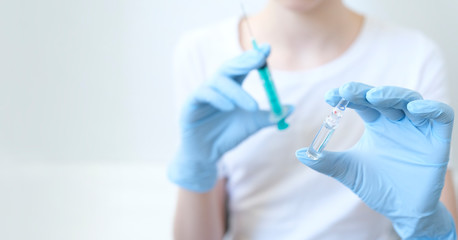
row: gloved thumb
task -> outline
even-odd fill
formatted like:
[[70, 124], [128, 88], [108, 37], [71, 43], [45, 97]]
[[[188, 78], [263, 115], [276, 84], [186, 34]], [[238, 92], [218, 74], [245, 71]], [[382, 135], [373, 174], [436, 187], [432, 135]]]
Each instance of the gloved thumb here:
[[251, 118], [253, 120], [253, 124], [254, 124], [253, 128], [259, 129], [276, 124], [270, 120], [270, 115], [271, 115], [270, 111], [264, 110], [256, 110], [258, 111], [250, 112]]
[[[255, 122], [258, 127], [262, 128], [273, 125], [277, 123], [279, 119], [275, 119], [272, 115], [271, 111], [267, 111], [257, 110], [259, 111], [251, 112], [252, 116], [252, 118]], [[282, 109], [284, 109], [284, 113], [281, 118], [283, 120], [287, 118], [291, 115], [295, 108], [291, 105], [287, 105]]]
[[319, 159], [315, 160], [312, 159], [307, 156], [307, 152], [308, 148], [303, 148], [296, 151], [296, 156], [300, 162], [313, 169], [319, 172], [332, 177], [341, 182], [345, 185], [351, 189], [353, 188], [357, 174], [357, 168], [354, 161], [348, 161], [346, 156], [348, 152], [335, 152], [323, 151], [321, 154]]

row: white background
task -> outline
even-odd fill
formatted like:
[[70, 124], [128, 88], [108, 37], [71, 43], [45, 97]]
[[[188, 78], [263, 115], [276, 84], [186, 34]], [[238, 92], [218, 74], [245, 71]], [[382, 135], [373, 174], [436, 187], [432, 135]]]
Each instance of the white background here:
[[[184, 31], [227, 17], [239, 14], [239, 1], [225, 0], [221, 1], [199, 0], [190, 1], [126, 0], [65, 1], [61, 0], [0, 1], [0, 239], [169, 239], [175, 190], [165, 179], [165, 162], [171, 158], [178, 141], [173, 107], [170, 66], [173, 46]], [[423, 30], [442, 47], [449, 66], [452, 104], [458, 110], [458, 14], [458, 2], [450, 0], [347, 0], [348, 4], [359, 11], [393, 22]], [[265, 0], [246, 0], [247, 12], [257, 11], [264, 4]]]

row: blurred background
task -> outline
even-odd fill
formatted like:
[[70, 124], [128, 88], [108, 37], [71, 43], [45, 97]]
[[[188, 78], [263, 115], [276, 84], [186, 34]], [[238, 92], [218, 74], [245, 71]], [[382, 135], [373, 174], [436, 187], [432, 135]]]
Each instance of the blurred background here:
[[[165, 179], [165, 163], [173, 157], [178, 141], [178, 134], [173, 99], [170, 65], [174, 46], [185, 31], [229, 17], [240, 14], [239, 1], [223, 0], [166, 1], [150, 0], [82, 0], [76, 1], [54, 0], [17, 0], [0, 2], [0, 239], [10, 240], [23, 239], [87, 239], [171, 239], [171, 227], [176, 188]], [[420, 29], [441, 46], [448, 64], [450, 92], [454, 109], [458, 110], [458, 2], [450, 0], [345, 0], [347, 4], [359, 12], [408, 27]], [[249, 14], [258, 11], [266, 0], [246, 0], [245, 4]], [[457, 135], [455, 130], [454, 148], [458, 149]]]

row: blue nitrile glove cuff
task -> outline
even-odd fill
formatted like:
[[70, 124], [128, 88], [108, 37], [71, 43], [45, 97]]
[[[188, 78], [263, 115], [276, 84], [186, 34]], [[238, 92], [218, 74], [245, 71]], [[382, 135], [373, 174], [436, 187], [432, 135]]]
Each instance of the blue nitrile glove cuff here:
[[168, 178], [174, 183], [185, 189], [192, 191], [201, 193], [210, 191], [216, 183], [218, 173], [216, 164], [210, 164], [205, 161], [188, 161], [181, 159], [178, 157], [168, 166]]
[[402, 217], [397, 217], [395, 222], [393, 222], [393, 226], [398, 234], [402, 239], [417, 240], [437, 239], [438, 240], [456, 240], [456, 231], [454, 221], [452, 216], [443, 204], [439, 201], [436, 211], [429, 216], [424, 217], [419, 219], [418, 218]]

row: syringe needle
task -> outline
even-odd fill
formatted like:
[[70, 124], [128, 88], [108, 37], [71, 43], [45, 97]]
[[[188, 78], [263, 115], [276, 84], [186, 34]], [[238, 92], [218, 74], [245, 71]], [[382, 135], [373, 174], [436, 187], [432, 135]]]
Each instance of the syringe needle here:
[[[263, 85], [267, 95], [271, 109], [271, 114], [270, 118], [272, 121], [277, 123], [277, 127], [280, 131], [286, 129], [289, 125], [286, 123], [285, 118], [289, 111], [289, 107], [283, 107], [280, 103], [280, 101], [269, 69], [267, 63], [258, 69], [258, 74], [259, 72], [260, 77], [263, 81]], [[252, 32], [244, 6], [242, 2], [240, 2], [241, 10], [242, 8], [243, 17], [247, 25], [248, 31], [251, 37], [251, 41], [252, 45], [255, 50], [260, 50]]]
[[243, 17], [247, 26], [248, 31], [250, 36], [252, 40], [254, 40], [254, 36], [252, 31], [251, 28], [250, 24], [248, 20], [248, 18], [244, 7], [243, 2], [240, 2], [240, 4], [242, 11]]

